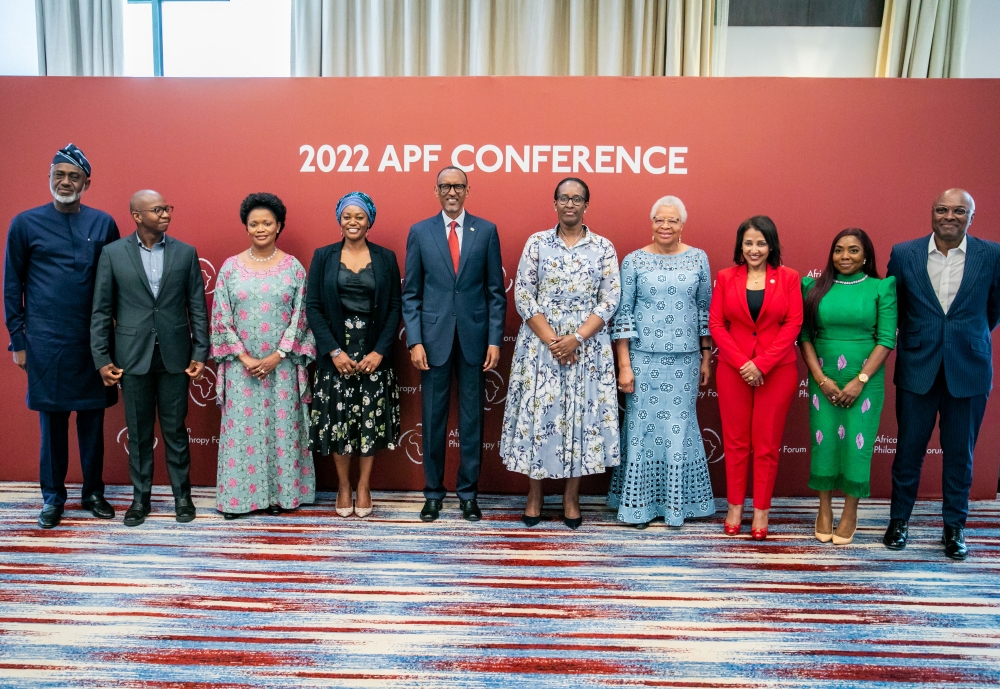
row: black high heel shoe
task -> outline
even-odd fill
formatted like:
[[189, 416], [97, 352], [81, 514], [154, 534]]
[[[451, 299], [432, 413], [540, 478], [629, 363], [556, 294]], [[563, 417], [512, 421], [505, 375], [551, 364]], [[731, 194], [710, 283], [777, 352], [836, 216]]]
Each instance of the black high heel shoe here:
[[237, 519], [241, 517], [241, 514], [235, 513], [223, 512], [223, 516], [225, 520], [233, 520]]
[[541, 520], [541, 515], [535, 516], [530, 516], [526, 514], [522, 514], [522, 519], [523, 523], [528, 527], [532, 527], [537, 525]]
[[578, 529], [581, 525], [583, 520], [582, 516], [572, 519], [569, 518], [563, 515], [563, 520], [565, 525], [569, 528], [573, 530]]

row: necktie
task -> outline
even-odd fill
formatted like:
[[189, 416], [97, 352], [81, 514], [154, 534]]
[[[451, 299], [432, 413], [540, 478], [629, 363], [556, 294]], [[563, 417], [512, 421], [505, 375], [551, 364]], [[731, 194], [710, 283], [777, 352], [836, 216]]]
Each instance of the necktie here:
[[460, 252], [456, 229], [459, 223], [452, 221], [449, 225], [450, 229], [449, 238], [449, 246], [454, 269], [457, 276], [459, 266]]

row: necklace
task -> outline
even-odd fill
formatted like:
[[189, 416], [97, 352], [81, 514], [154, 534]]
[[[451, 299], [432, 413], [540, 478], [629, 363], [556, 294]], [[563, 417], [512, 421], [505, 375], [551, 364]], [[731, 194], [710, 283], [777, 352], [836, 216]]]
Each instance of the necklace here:
[[869, 276], [865, 273], [860, 279], [848, 281], [836, 279], [833, 281], [837, 284], [842, 284], [849, 285], [858, 284], [866, 280]]
[[249, 250], [248, 254], [251, 259], [257, 262], [264, 263], [270, 260], [276, 255], [277, 249], [276, 244], [274, 248], [271, 255], [266, 258], [258, 258], [254, 255], [252, 246]]
[[764, 277], [766, 276], [766, 271], [764, 274], [757, 278], [753, 278], [753, 282], [755, 285], [759, 284], [760, 280]]

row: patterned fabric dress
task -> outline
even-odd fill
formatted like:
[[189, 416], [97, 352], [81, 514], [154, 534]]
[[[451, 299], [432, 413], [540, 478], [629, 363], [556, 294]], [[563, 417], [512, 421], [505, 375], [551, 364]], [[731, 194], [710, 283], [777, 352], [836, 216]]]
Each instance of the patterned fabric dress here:
[[[617, 395], [610, 338], [606, 327], [578, 347], [576, 364], [562, 366], [524, 322], [516, 340], [499, 452], [507, 468], [535, 479], [577, 477], [606, 471], [619, 463], [619, 437]], [[588, 230], [577, 244], [569, 249], [553, 229], [531, 235], [521, 255], [515, 286], [515, 301], [518, 312], [525, 320], [542, 313], [560, 336], [573, 333], [594, 313], [608, 323], [613, 316], [619, 303], [620, 290], [617, 257], [612, 243]]]
[[[397, 383], [394, 368], [390, 365], [383, 365], [371, 373], [343, 375], [326, 369], [316, 369], [311, 420], [311, 448], [323, 456], [334, 454], [371, 456], [379, 449], [395, 449], [400, 430], [400, 411]], [[352, 360], [359, 362], [372, 350], [373, 344], [369, 342], [375, 289], [375, 278], [371, 262], [357, 274], [341, 263], [338, 275], [338, 291], [345, 319], [342, 349]]]
[[[228, 258], [219, 271], [214, 297], [211, 330], [211, 355], [217, 362], [217, 401], [222, 411], [217, 482], [217, 509], [222, 512], [244, 513], [277, 505], [288, 510], [315, 501], [315, 475], [309, 444], [307, 366], [316, 356], [314, 338], [306, 323], [305, 306], [306, 273], [300, 262], [288, 254], [275, 267], [264, 271], [249, 270], [237, 257]], [[254, 358], [264, 358], [279, 349], [287, 354], [264, 381], [253, 377], [237, 358], [244, 351]]]
[[[822, 371], [841, 389], [860, 372], [876, 344], [894, 349], [897, 326], [897, 306], [895, 278], [875, 279], [861, 273], [851, 276], [839, 276], [820, 302], [816, 328], [803, 327], [800, 340], [813, 343]], [[854, 404], [847, 408], [834, 406], [813, 379], [809, 376], [811, 443], [811, 470], [808, 485], [815, 490], [841, 490], [849, 495], [862, 498], [870, 496], [870, 466], [882, 410], [884, 393], [884, 365], [868, 381]], [[813, 287], [816, 281], [808, 276], [801, 279], [804, 297]]]
[[607, 500], [609, 507], [618, 509], [618, 520], [628, 523], [646, 523], [659, 516], [670, 526], [681, 526], [685, 519], [714, 514], [715, 504], [696, 408], [701, 360], [700, 337], [708, 336], [708, 310], [711, 299], [711, 275], [706, 253], [693, 247], [678, 255], [657, 255], [641, 250], [628, 254], [621, 266], [622, 299], [612, 327], [612, 339], [630, 339], [629, 356], [635, 378], [634, 392], [626, 396], [626, 413], [621, 435], [622, 461], [614, 472]]

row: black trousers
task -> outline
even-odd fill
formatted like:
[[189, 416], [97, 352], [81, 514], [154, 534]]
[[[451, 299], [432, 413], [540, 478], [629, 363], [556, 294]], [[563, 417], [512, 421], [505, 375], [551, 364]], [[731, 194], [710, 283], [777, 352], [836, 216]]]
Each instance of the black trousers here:
[[943, 497], [942, 513], [944, 525], [965, 527], [972, 481], [973, 453], [986, 407], [987, 395], [959, 398], [954, 397], [948, 392], [943, 365], [930, 391], [922, 395], [897, 387], [896, 408], [898, 435], [896, 453], [892, 468], [892, 494], [890, 518], [909, 520], [917, 495], [923, 462], [935, 422], [939, 416], [940, 442], [943, 455], [942, 489]]
[[134, 490], [134, 501], [149, 502], [152, 487], [154, 466], [154, 425], [158, 415], [165, 450], [167, 470], [174, 498], [190, 496], [190, 453], [185, 419], [187, 414], [189, 377], [184, 373], [170, 373], [165, 369], [158, 346], [154, 350], [149, 371], [143, 375], [123, 374], [121, 381], [129, 439], [129, 471]]
[[429, 370], [421, 372], [422, 396], [422, 446], [425, 481], [424, 496], [428, 499], [443, 499], [447, 492], [443, 482], [444, 478], [448, 420], [450, 408], [451, 385], [453, 376], [457, 378], [459, 407], [459, 437], [460, 459], [456, 489], [458, 497], [463, 500], [472, 499], [477, 496], [481, 463], [485, 391], [485, 378], [481, 363], [474, 365], [468, 363], [463, 355], [456, 332], [455, 340], [448, 360], [443, 366], [431, 366]]
[[[41, 446], [39, 472], [40, 484], [45, 504], [63, 507], [67, 498], [65, 480], [68, 469], [69, 423], [70, 411], [39, 412], [41, 436]], [[81, 497], [85, 499], [93, 495], [103, 496], [105, 487], [102, 479], [104, 450], [104, 436], [103, 429], [105, 409], [76, 411], [76, 426], [83, 478]]]

